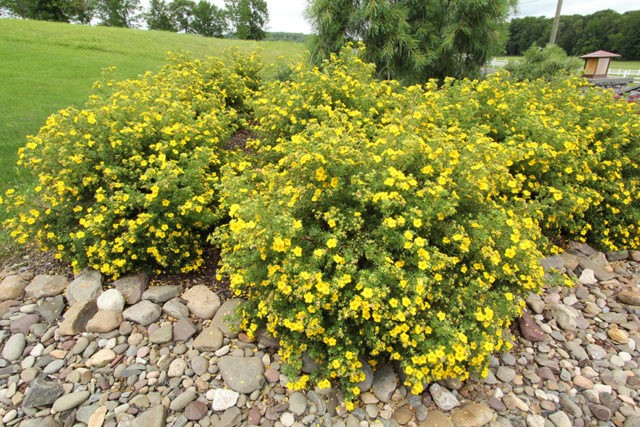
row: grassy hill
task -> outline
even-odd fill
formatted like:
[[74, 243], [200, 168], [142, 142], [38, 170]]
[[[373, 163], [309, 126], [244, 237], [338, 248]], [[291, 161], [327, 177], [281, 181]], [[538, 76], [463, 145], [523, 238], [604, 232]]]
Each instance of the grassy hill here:
[[[24, 144], [26, 135], [35, 133], [50, 114], [65, 106], [83, 104], [91, 92], [92, 83], [99, 79], [103, 68], [111, 66], [117, 67], [114, 77], [118, 79], [132, 78], [149, 70], [157, 70], [162, 66], [168, 51], [186, 53], [198, 57], [214, 55], [227, 48], [234, 47], [247, 51], [262, 49], [265, 63], [275, 65], [266, 72], [267, 76], [276, 74], [276, 68], [305, 53], [305, 45], [300, 43], [276, 41], [257, 42], [206, 38], [198, 36], [163, 32], [101, 27], [95, 27], [24, 20], [0, 19], [0, 56], [2, 63], [0, 70], [0, 195], [8, 188], [17, 185], [26, 179], [26, 173], [15, 166], [17, 149]], [[0, 221], [4, 215], [0, 211]]]

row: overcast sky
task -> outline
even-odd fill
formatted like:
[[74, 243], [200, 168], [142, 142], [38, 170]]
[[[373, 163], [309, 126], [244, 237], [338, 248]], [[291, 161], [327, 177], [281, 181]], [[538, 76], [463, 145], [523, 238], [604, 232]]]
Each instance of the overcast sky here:
[[[278, 32], [286, 32], [311, 33], [311, 28], [304, 18], [303, 12], [307, 3], [307, 0], [266, 0], [268, 5], [270, 18], [267, 31]], [[615, 10], [621, 13], [630, 10], [640, 10], [640, 4], [635, 0], [564, 0], [561, 14], [566, 15], [576, 14], [587, 15], [608, 8]], [[557, 0], [520, 0], [519, 11], [515, 16], [541, 16], [554, 17]], [[217, 6], [224, 6], [224, 0], [212, 0]]]

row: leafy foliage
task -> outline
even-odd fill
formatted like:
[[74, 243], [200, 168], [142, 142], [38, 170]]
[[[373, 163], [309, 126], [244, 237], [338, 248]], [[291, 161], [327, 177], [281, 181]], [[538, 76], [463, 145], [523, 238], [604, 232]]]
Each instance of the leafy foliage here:
[[36, 198], [23, 207], [24, 199], [17, 194], [14, 200], [21, 212], [10, 223], [14, 237], [20, 241], [35, 239], [45, 248], [54, 250], [78, 269], [90, 266], [106, 274], [116, 276], [123, 272], [140, 269], [189, 271], [202, 265], [203, 243], [219, 218], [216, 184], [219, 178], [219, 169], [229, 156], [224, 146], [246, 113], [245, 100], [258, 86], [259, 61], [236, 53], [224, 60], [216, 59], [186, 61], [178, 56], [157, 74], [148, 73], [140, 79], [116, 83], [109, 81], [97, 84], [98, 91], [82, 109], [67, 108], [50, 117], [37, 135], [30, 138], [20, 153], [20, 162], [37, 176]]
[[550, 45], [543, 48], [534, 45], [525, 51], [522, 61], [515, 61], [508, 64], [505, 69], [509, 71], [515, 79], [520, 80], [528, 79], [533, 80], [540, 78], [547, 80], [551, 80], [560, 76], [577, 75], [581, 70], [582, 62], [580, 59], [567, 56], [563, 49], [555, 45]]
[[234, 29], [236, 37], [240, 39], [257, 40], [263, 40], [266, 36], [265, 26], [268, 21], [268, 8], [265, 0], [225, 0], [226, 9], [231, 26]]
[[151, 0], [150, 3], [149, 8], [144, 15], [148, 30], [177, 31], [177, 27], [173, 18], [169, 5], [163, 0]]
[[[640, 24], [640, 10], [620, 13], [607, 9], [586, 16], [578, 15], [561, 16], [557, 40], [557, 44], [565, 50], [570, 56], [579, 56], [597, 50], [604, 50], [611, 51], [621, 54], [625, 60], [640, 59], [640, 36], [637, 29]], [[548, 41], [553, 18], [539, 17], [524, 17], [512, 19], [509, 26], [509, 39], [507, 43], [507, 54], [512, 55], [521, 55], [527, 49], [533, 45], [544, 47]]]
[[141, 5], [139, 0], [97, 0], [96, 13], [101, 25], [112, 27], [125, 27], [130, 28], [134, 27], [137, 20]]
[[355, 1], [349, 0], [314, 0], [309, 6], [307, 14], [318, 36], [315, 40], [313, 56], [318, 62], [341, 49], [348, 42], [363, 41], [366, 47], [365, 59], [377, 66], [377, 76], [386, 79], [395, 78], [409, 83], [425, 81], [430, 78], [478, 76], [482, 65], [493, 56], [501, 53], [506, 35], [506, 20], [513, 3], [509, 0], [492, 0], [480, 2], [452, 2], [404, 0], [392, 2], [376, 0]]

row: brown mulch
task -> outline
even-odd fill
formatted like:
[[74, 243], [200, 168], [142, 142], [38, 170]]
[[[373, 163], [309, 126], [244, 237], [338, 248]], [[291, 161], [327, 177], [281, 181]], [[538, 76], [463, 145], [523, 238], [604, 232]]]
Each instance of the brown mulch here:
[[[55, 258], [54, 252], [43, 252], [34, 245], [17, 246], [10, 251], [4, 251], [0, 256], [0, 280], [7, 276], [27, 271], [36, 274], [63, 275], [71, 280], [74, 276], [72, 268], [67, 264]], [[180, 285], [184, 289], [201, 284], [207, 286], [219, 295], [223, 301], [232, 297], [228, 282], [216, 280], [216, 274], [220, 257], [217, 249], [209, 248], [204, 255], [204, 265], [197, 270], [187, 273], [181, 273], [150, 275], [149, 286]]]

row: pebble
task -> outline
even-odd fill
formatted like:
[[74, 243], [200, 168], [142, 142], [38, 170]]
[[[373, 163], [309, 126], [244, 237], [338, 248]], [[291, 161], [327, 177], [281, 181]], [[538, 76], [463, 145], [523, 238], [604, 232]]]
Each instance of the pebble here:
[[[141, 426], [231, 426], [242, 425], [299, 426], [303, 425], [366, 426], [535, 426], [556, 427], [585, 426], [596, 421], [603, 425], [638, 426], [637, 391], [640, 387], [637, 345], [640, 340], [636, 295], [628, 271], [638, 276], [638, 267], [630, 259], [615, 261], [617, 272], [606, 271], [606, 259], [594, 251], [592, 260], [581, 254], [563, 254], [547, 262], [577, 276], [591, 268], [597, 284], [564, 288], [548, 288], [540, 295], [530, 295], [518, 330], [514, 330], [517, 350], [493, 356], [487, 379], [462, 383], [452, 378], [432, 383], [422, 395], [414, 396], [404, 387], [399, 365], [384, 364], [374, 371], [363, 358], [365, 377], [356, 409], [348, 414], [342, 405], [342, 395], [336, 390], [289, 391], [283, 386], [289, 379], [283, 373], [276, 352], [277, 341], [249, 340], [228, 317], [242, 300], [230, 299], [214, 310], [200, 311], [188, 290], [179, 297], [179, 287], [152, 286], [140, 301], [149, 279], [146, 275], [129, 276], [103, 292], [101, 283], [96, 300], [83, 303], [65, 311], [64, 295], [32, 296], [27, 292], [23, 302], [14, 304], [0, 322], [0, 333], [4, 342], [0, 362], [0, 405], [3, 424], [39, 427], [51, 415], [77, 410], [75, 420], [91, 427], [124, 425]], [[197, 290], [208, 297], [216, 293], [207, 287]], [[107, 328], [103, 316], [108, 313], [114, 319]], [[313, 364], [306, 359], [305, 369], [313, 371]], [[55, 301], [50, 312], [41, 308]], [[126, 281], [134, 284], [127, 290]], [[64, 312], [64, 321], [57, 325]]]

